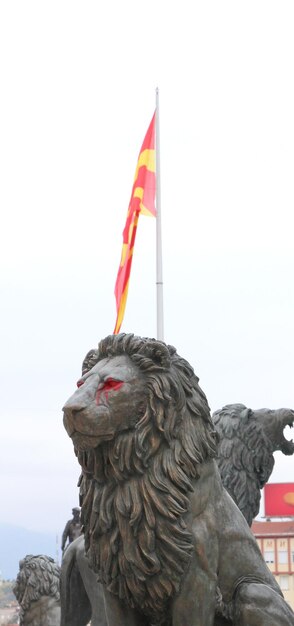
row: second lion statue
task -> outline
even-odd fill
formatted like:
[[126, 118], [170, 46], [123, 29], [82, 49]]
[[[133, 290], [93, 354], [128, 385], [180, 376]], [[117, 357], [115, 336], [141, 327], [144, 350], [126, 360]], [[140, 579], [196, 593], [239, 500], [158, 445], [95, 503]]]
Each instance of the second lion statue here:
[[59, 590], [60, 578], [60, 568], [52, 558], [45, 555], [26, 555], [19, 563], [19, 570], [13, 590], [20, 607], [19, 622], [20, 626], [60, 626], [60, 594]]
[[247, 626], [294, 626], [294, 615], [265, 563], [245, 519], [224, 488], [216, 465], [217, 437], [206, 398], [198, 383], [198, 379], [189, 363], [178, 355], [175, 349], [159, 341], [127, 334], [108, 336], [86, 357], [83, 376], [78, 382], [78, 389], [64, 406], [64, 425], [73, 442], [84, 475], [84, 493], [82, 505], [82, 519], [85, 531], [85, 548], [91, 568], [96, 572], [103, 587], [105, 609], [109, 626]]

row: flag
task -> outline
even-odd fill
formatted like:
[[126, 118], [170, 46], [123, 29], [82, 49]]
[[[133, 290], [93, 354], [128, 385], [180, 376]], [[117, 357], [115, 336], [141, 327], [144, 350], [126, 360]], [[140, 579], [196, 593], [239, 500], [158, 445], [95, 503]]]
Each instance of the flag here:
[[155, 117], [156, 113], [154, 113], [145, 137], [139, 154], [127, 216], [125, 227], [123, 233], [123, 243], [120, 264], [116, 281], [115, 290], [117, 316], [114, 333], [118, 335], [123, 319], [126, 305], [135, 240], [138, 221], [140, 213], [147, 215], [156, 216], [155, 199], [156, 186], [155, 163]]
[[267, 483], [264, 488], [264, 504], [265, 516], [279, 516], [277, 517], [286, 516], [294, 516], [294, 482], [290, 483]]

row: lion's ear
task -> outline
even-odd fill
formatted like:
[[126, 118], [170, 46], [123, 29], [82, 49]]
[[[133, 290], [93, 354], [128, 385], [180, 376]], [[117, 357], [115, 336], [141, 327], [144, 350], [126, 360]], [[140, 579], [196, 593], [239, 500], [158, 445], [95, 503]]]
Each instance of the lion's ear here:
[[91, 349], [86, 355], [83, 361], [82, 368], [82, 375], [83, 375], [92, 369], [96, 364], [98, 360], [98, 350], [95, 349]]
[[244, 408], [240, 413], [240, 419], [244, 420], [244, 421], [249, 419], [252, 416], [253, 412], [250, 408], [244, 407]]
[[145, 356], [149, 357], [153, 362], [156, 365], [162, 368], [167, 369], [171, 368], [171, 358], [169, 350], [166, 344], [157, 340], [150, 339], [139, 352], [143, 352]]

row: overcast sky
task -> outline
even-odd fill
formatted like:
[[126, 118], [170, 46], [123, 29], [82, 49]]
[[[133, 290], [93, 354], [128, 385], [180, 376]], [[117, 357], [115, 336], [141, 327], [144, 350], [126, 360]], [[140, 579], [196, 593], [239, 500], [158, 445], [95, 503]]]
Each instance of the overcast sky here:
[[[1, 315], [1, 506], [0, 521], [60, 534], [78, 499], [79, 466], [62, 423], [62, 405], [75, 388], [85, 353], [113, 330], [115, 319], [114, 286], [121, 253], [122, 235], [139, 150], [154, 110], [156, 86], [160, 95], [161, 175], [165, 339], [192, 363], [213, 411], [231, 402], [241, 402], [252, 408], [294, 406], [293, 393], [294, 350], [294, 256], [293, 252], [294, 166], [294, 6], [292, 0], [199, 0], [165, 1], [115, 0], [107, 2], [64, 0], [2, 0], [0, 4], [0, 97]], [[156, 335], [155, 278], [155, 219], [140, 217], [128, 302], [122, 331], [152, 337]], [[294, 480], [294, 461], [278, 453], [272, 482]]]

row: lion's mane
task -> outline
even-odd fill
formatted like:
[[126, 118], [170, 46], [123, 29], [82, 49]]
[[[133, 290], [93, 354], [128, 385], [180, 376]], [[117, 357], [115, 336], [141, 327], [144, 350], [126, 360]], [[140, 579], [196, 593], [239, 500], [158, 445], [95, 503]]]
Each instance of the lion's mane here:
[[185, 514], [189, 509], [189, 493], [194, 491], [199, 472], [199, 466], [216, 455], [217, 436], [211, 418], [206, 398], [198, 383], [198, 379], [189, 363], [178, 355], [173, 347], [157, 341], [130, 335], [121, 334], [116, 336], [112, 335], [101, 341], [97, 351], [93, 350], [87, 355], [83, 365], [83, 374], [100, 360], [111, 356], [128, 355], [144, 376], [146, 393], [144, 413], [138, 416], [136, 427], [117, 434], [113, 441], [104, 443], [91, 452], [76, 452], [88, 487], [82, 503], [82, 519], [85, 530], [85, 546], [91, 566], [108, 589], [131, 606], [140, 609], [152, 618], [153, 624], [165, 624], [166, 603], [179, 589], [182, 577], [189, 565], [193, 548], [191, 534], [185, 521]]
[[223, 484], [225, 488], [239, 507], [250, 526], [254, 518], [258, 514], [261, 496], [260, 491], [268, 480], [273, 469], [274, 463], [273, 452], [274, 448], [273, 443], [269, 438], [263, 428], [263, 424], [256, 418], [254, 411], [241, 404], [227, 405], [212, 414], [213, 421], [220, 438], [218, 450], [217, 461]]
[[20, 561], [19, 567], [20, 567], [16, 582], [13, 590], [20, 606], [20, 624], [25, 614], [30, 608], [32, 603], [38, 601], [41, 597], [46, 596], [51, 597], [58, 601], [60, 600], [59, 584], [60, 576], [60, 568], [52, 558], [44, 555], [28, 555]]

